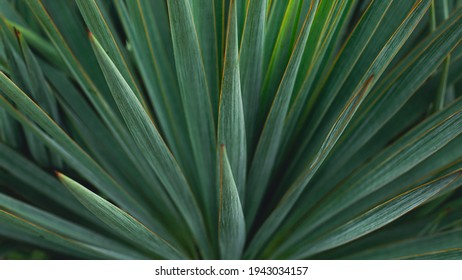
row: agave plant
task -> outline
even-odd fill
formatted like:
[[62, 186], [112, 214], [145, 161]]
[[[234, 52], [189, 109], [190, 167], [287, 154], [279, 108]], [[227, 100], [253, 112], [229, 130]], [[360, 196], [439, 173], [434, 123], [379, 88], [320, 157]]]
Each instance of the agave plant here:
[[342, 0], [329, 1], [313, 0], [0, 0], [0, 237], [0, 254], [5, 257], [20, 248], [51, 257], [102, 259], [320, 259], [359, 259], [462, 258], [462, 177], [462, 0], [374, 0], [370, 1]]

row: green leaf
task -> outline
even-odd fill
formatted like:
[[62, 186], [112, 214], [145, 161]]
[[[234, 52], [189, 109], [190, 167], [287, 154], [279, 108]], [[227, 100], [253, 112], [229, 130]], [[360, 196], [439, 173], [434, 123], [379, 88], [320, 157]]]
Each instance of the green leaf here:
[[[289, 0], [63, 0], [0, 0], [0, 258], [11, 243], [17, 257], [29, 258], [27, 253], [39, 246], [49, 257], [62, 256], [83, 259], [181, 258], [202, 259], [301, 258], [332, 259], [391, 254], [384, 247], [396, 248], [398, 259], [460, 258], [462, 250], [456, 242], [437, 247], [437, 235], [451, 239], [462, 227], [462, 175], [462, 124], [462, 0], [375, 0], [301, 1]], [[71, 176], [75, 181], [60, 175], [93, 213], [51, 174], [52, 169]], [[416, 242], [431, 242], [419, 252]], [[402, 254], [408, 241], [409, 254]]]
[[208, 88], [207, 78], [203, 62], [201, 56], [201, 48], [199, 44], [199, 40], [193, 17], [190, 1], [174, 0], [167, 1], [170, 20], [171, 32], [177, 73], [183, 105], [187, 123], [189, 137], [192, 143], [192, 154], [194, 158], [196, 167], [196, 173], [199, 179], [196, 187], [199, 191], [199, 200], [203, 208], [204, 214], [209, 225], [209, 231], [213, 233], [212, 226], [213, 221], [216, 221], [216, 209], [217, 193], [213, 187], [215, 180], [215, 160], [216, 134], [211, 99], [211, 89]]
[[200, 248], [205, 256], [210, 256], [210, 246], [206, 232], [204, 222], [201, 213], [191, 189], [179, 166], [166, 145], [156, 128], [131, 89], [95, 37], [91, 35], [90, 39], [104, 74], [107, 80], [114, 98], [120, 111], [133, 138], [153, 170], [177, 206], [194, 235], [196, 241], [200, 243]]
[[98, 92], [95, 85], [90, 78], [83, 67], [80, 62], [74, 54], [63, 36], [60, 32], [57, 26], [56, 26], [41, 0], [28, 0], [27, 3], [36, 16], [39, 22], [41, 23], [44, 30], [48, 36], [68, 68], [75, 78], [81, 85], [90, 99], [95, 100], [95, 104], [98, 104], [97, 98], [101, 98], [94, 96], [98, 94]]
[[2, 8], [0, 11], [0, 15], [6, 19], [10, 21], [15, 21], [20, 23], [23, 24], [25, 23], [21, 16], [18, 13], [15, 9], [14, 5], [9, 1], [7, 0], [0, 0], [0, 4]]
[[143, 259], [147, 257], [120, 243], [58, 217], [4, 195], [0, 193], [0, 235], [7, 236], [10, 238], [24, 241], [80, 257], [110, 259]]
[[[0, 97], [0, 104], [6, 111], [20, 122], [32, 132], [40, 139], [46, 143], [50, 149], [61, 155], [65, 161], [106, 195], [132, 214], [147, 223], [155, 223], [150, 215], [139, 203], [135, 197], [119, 184], [105, 171], [79, 146], [42, 110], [23, 92], [10, 80], [2, 73], [0, 73], [0, 89], [2, 93]], [[2, 96], [4, 95], [14, 101], [17, 106], [21, 108], [20, 112]]]
[[131, 73], [130, 68], [127, 62], [126, 55], [121, 47], [121, 44], [117, 37], [115, 37], [111, 23], [107, 19], [107, 13], [101, 5], [101, 3], [94, 0], [77, 0], [76, 2], [83, 17], [89, 29], [96, 37], [100, 38], [100, 42], [115, 65], [129, 85], [144, 108], [147, 109], [146, 103]]
[[236, 2], [233, 0], [231, 4], [227, 35], [224, 65], [224, 70], [219, 108], [218, 137], [218, 145], [225, 145], [230, 153], [229, 160], [231, 168], [241, 201], [244, 201], [246, 173], [247, 157], [245, 126], [240, 81], [238, 51], [238, 36], [236, 9]]
[[246, 129], [247, 141], [249, 144], [249, 155], [252, 150], [255, 137], [255, 127], [256, 119], [259, 107], [259, 95], [263, 77], [263, 61], [264, 45], [265, 23], [265, 9], [267, 5], [267, 0], [257, 0], [253, 1], [249, 1], [248, 11], [246, 15], [239, 53], [240, 76], [242, 92], [242, 99], [244, 111]]
[[[395, 1], [382, 1], [374, 0], [369, 6], [362, 16], [355, 28], [349, 36], [348, 40], [343, 47], [332, 68], [326, 81], [321, 81], [324, 88], [318, 86], [316, 91], [310, 97], [310, 99], [305, 109], [317, 118], [317, 122], [310, 125], [315, 129], [345, 82], [361, 56], [364, 50], [371, 46], [369, 43], [385, 16], [390, 14], [389, 10], [393, 5]], [[320, 95], [321, 89], [329, 94]], [[317, 100], [319, 95], [320, 100]]]
[[83, 211], [81, 206], [68, 192], [64, 190], [59, 182], [49, 174], [42, 170], [35, 164], [29, 161], [14, 150], [2, 143], [0, 143], [0, 166], [2, 170], [4, 170], [13, 175], [21, 181], [25, 183], [32, 189], [34, 189], [48, 197], [63, 207], [68, 209], [86, 219], [90, 219], [87, 211]]
[[283, 140], [282, 149], [286, 150], [292, 148], [287, 146], [302, 114], [306, 106], [310, 106], [307, 102], [308, 98], [320, 81], [319, 80], [323, 70], [328, 67], [329, 57], [333, 55], [333, 47], [336, 43], [335, 38], [342, 26], [342, 24], [353, 8], [354, 1], [347, 1], [325, 1], [321, 2], [317, 12], [313, 21], [313, 32], [310, 33], [300, 67], [295, 88], [285, 126], [284, 133], [286, 136]]
[[281, 224], [286, 218], [288, 214], [293, 207], [303, 191], [311, 180], [316, 172], [325, 160], [342, 134], [365, 97], [373, 77], [371, 76], [359, 91], [351, 98], [325, 138], [321, 147], [316, 156], [310, 164], [306, 166], [305, 170], [290, 187], [284, 195], [279, 201], [276, 207], [265, 221], [256, 234], [249, 246], [247, 252], [247, 256], [251, 257], [255, 257], [258, 253], [273, 235]]
[[153, 108], [159, 128], [165, 137], [165, 140], [171, 149], [188, 178], [194, 178], [194, 174], [195, 170], [193, 162], [190, 156], [191, 146], [187, 133], [187, 129], [186, 122], [182, 106], [178, 83], [176, 78], [173, 57], [169, 52], [172, 47], [170, 34], [163, 36], [162, 30], [163, 24], [168, 27], [168, 19], [163, 20], [159, 13], [163, 14], [162, 8], [158, 5], [165, 6], [166, 13], [166, 3], [160, 3], [157, 5], [152, 5], [152, 1], [148, 0], [138, 0], [134, 1], [116, 1], [115, 3], [129, 40], [132, 47], [134, 56]]
[[[112, 136], [127, 153], [128, 156], [135, 162], [139, 161], [138, 166], [143, 166], [142, 171], [145, 172], [147, 164], [144, 158], [140, 160], [142, 152], [138, 148], [131, 137], [122, 120], [115, 110], [116, 106], [111, 96], [106, 83], [99, 67], [97, 67], [97, 61], [92, 51], [90, 44], [87, 39], [87, 33], [83, 31], [85, 40], [79, 40], [80, 29], [74, 27], [78, 25], [74, 22], [70, 25], [59, 26], [66, 31], [73, 31], [63, 35], [73, 34], [70, 41], [68, 37], [64, 38], [57, 25], [50, 15], [50, 9], [54, 14], [54, 20], [66, 20], [66, 16], [62, 18], [60, 13], [56, 11], [64, 2], [50, 1], [47, 5], [38, 0], [31, 0], [27, 2], [41, 24], [44, 30], [59, 53], [68, 68], [72, 78], [76, 81], [92, 104], [95, 110], [110, 131]], [[72, 15], [72, 9], [66, 9], [62, 13], [66, 15], [71, 14], [71, 20], [73, 16], [81, 17], [78, 13]], [[91, 53], [84, 52], [87, 44]], [[69, 8], [77, 8], [73, 2]], [[75, 42], [73, 50], [69, 45]], [[77, 59], [83, 56], [85, 59]], [[82, 45], [80, 41], [85, 42]], [[82, 64], [86, 64], [84, 68]], [[102, 80], [99, 79], [100, 75]]]
[[[263, 69], [267, 69], [271, 57], [272, 51], [276, 43], [280, 28], [284, 19], [284, 16], [288, 8], [290, 1], [284, 0], [267, 0], [268, 10], [266, 14], [265, 32], [264, 45], [264, 60]], [[310, 3], [311, 6], [311, 0]]]
[[7, 144], [11, 147], [16, 148], [18, 147], [20, 143], [19, 138], [20, 132], [20, 128], [16, 121], [9, 115], [7, 113], [3, 108], [0, 108], [0, 141], [6, 144]]
[[63, 175], [58, 173], [58, 177], [61, 181], [82, 204], [96, 216], [114, 230], [126, 238], [158, 255], [168, 259], [183, 259], [186, 257], [172, 246], [145, 226], [124, 211], [105, 200], [71, 179]]
[[[337, 44], [339, 30], [343, 27], [347, 17], [352, 11], [355, 5], [355, 0], [343, 0], [341, 1], [329, 1], [321, 2], [317, 12], [313, 21], [313, 28], [316, 32], [311, 33], [307, 43], [307, 47], [302, 59], [303, 63], [301, 64], [295, 89], [299, 95], [304, 93], [307, 90], [302, 87], [311, 88], [301, 84], [309, 84], [309, 79], [314, 80], [318, 66], [320, 71], [324, 68], [329, 66], [329, 63], [323, 59], [324, 56], [329, 57], [335, 49], [329, 45]], [[326, 62], [326, 65], [322, 65], [322, 62]], [[304, 106], [305, 102], [302, 103]]]
[[289, 258], [305, 258], [316, 253], [330, 249], [349, 242], [380, 228], [403, 215], [427, 201], [449, 186], [461, 176], [461, 169], [441, 178], [418, 187], [404, 193], [377, 206], [345, 224], [326, 234], [317, 240], [310, 242], [303, 246], [299, 246], [297, 250], [291, 253]]
[[174, 235], [181, 238], [188, 231], [186, 225], [182, 223], [173, 225], [171, 221], [182, 219], [178, 211], [173, 205], [172, 201], [160, 182], [155, 173], [150, 167], [139, 150], [130, 149], [111, 136], [110, 132], [98, 117], [91, 107], [79, 93], [72, 83], [61, 73], [53, 68], [42, 65], [48, 78], [55, 89], [59, 100], [76, 136], [80, 137], [81, 141], [81, 145], [86, 147], [91, 156], [118, 182], [123, 185], [131, 186], [127, 190], [140, 195], [143, 200], [147, 202], [142, 206], [150, 210], [151, 214], [165, 223], [166, 227], [171, 226], [169, 236]]
[[57, 52], [54, 48], [54, 46], [47, 41], [38, 34], [37, 35], [34, 31], [15, 22], [10, 21], [6, 20], [7, 23], [12, 26], [16, 29], [22, 34], [23, 34], [27, 41], [35, 49], [41, 54], [52, 62], [56, 65], [62, 63], [62, 60]]
[[[397, 242], [416, 237], [418, 233], [428, 222], [426, 219], [407, 219], [406, 215], [383, 227], [360, 238], [333, 249], [325, 251], [319, 254], [314, 255], [309, 258], [318, 259], [352, 259], [348, 256], [355, 252], [362, 252], [371, 248], [385, 246]], [[412, 212], [408, 214], [412, 216]]]
[[[322, 134], [330, 129], [330, 125], [351, 95], [372, 75], [378, 80], [423, 17], [430, 4], [430, 0], [416, 1], [373, 1], [352, 33], [342, 50], [328, 76], [311, 98], [304, 111], [309, 112], [311, 120], [307, 123], [304, 115], [299, 123], [299, 130], [303, 129], [302, 135], [298, 135], [303, 139], [301, 147], [297, 153], [290, 170], [294, 170], [286, 177], [293, 177], [313, 154], [317, 145], [312, 142], [320, 139], [312, 136]], [[297, 169], [295, 164], [300, 165]], [[383, 13], [384, 8], [387, 12]]]
[[[59, 69], [69, 72], [82, 87], [86, 94], [91, 95], [101, 94], [107, 102], [110, 96], [102, 74], [100, 70], [97, 66], [97, 62], [87, 38], [88, 28], [86, 28], [85, 23], [75, 1], [61, 1], [57, 2], [52, 0], [28, 0], [22, 2], [22, 12], [27, 14], [31, 27], [38, 33], [44, 33], [55, 48], [64, 63], [54, 65]], [[97, 93], [92, 93], [97, 89], [101, 91]]]
[[223, 144], [220, 149], [220, 202], [219, 221], [218, 234], [221, 256], [222, 259], [240, 259], [244, 247], [246, 236], [244, 215], [237, 188], [233, 178], [233, 174], [230, 163], [227, 156], [226, 150]]
[[447, 260], [451, 259], [460, 260], [462, 252], [461, 244], [462, 242], [462, 229], [457, 229], [451, 231], [423, 237], [417, 237], [390, 244], [385, 247], [373, 247], [359, 253], [347, 256], [348, 259], [422, 259], [439, 260], [437, 259]]
[[367, 164], [358, 169], [340, 184], [323, 197], [317, 197], [316, 204], [313, 208], [303, 209], [308, 212], [306, 216], [293, 223], [297, 225], [298, 229], [292, 232], [291, 242], [294, 244], [301, 238], [317, 228], [321, 224], [326, 222], [332, 217], [366, 196], [382, 188], [395, 179], [407, 172], [421, 162], [439, 150], [456, 137], [462, 133], [462, 100], [459, 100], [446, 110], [439, 113], [428, 119], [400, 138], [399, 140], [376, 156]]
[[[462, 10], [455, 12], [449, 21], [444, 24], [433, 34], [425, 39], [386, 76], [374, 87], [359, 109], [347, 130], [339, 141], [334, 152], [320, 171], [317, 180], [302, 197], [304, 208], [299, 213], [293, 214], [291, 224], [296, 224], [301, 217], [301, 212], [305, 213], [325, 194], [338, 184], [364, 160], [377, 154], [380, 149], [398, 137], [403, 129], [412, 126], [422, 118], [421, 112], [426, 110], [427, 103], [431, 101], [437, 86], [428, 83], [421, 87], [437, 66], [452, 49], [457, 45], [462, 31], [460, 27], [462, 23], [461, 16]], [[429, 158], [428, 165], [434, 167], [438, 166], [433, 159]], [[424, 171], [424, 166], [414, 167]]]
[[256, 149], [249, 172], [247, 186], [246, 190], [248, 191], [246, 198], [245, 209], [247, 226], [252, 225], [255, 217], [271, 178], [270, 176], [273, 170], [276, 157], [279, 150], [279, 144], [281, 141], [285, 118], [289, 107], [290, 99], [296, 79], [296, 76], [304, 50], [307, 39], [311, 29], [311, 24], [319, 1], [312, 1], [312, 5], [309, 13], [306, 17], [302, 30], [298, 38], [281, 82], [267, 118]]
[[218, 56], [222, 56], [218, 52], [217, 30], [215, 25], [216, 21], [216, 15], [214, 7], [216, 0], [195, 0], [193, 1], [189, 1], [194, 22], [194, 26], [201, 53], [203, 63], [204, 71], [206, 75], [207, 85], [209, 92], [213, 115], [216, 121], [216, 114], [218, 106], [218, 97], [217, 93], [219, 89], [219, 81]]
[[[66, 40], [47, 10], [42, 0], [27, 0], [27, 4], [35, 15], [58, 52], [72, 76], [78, 82], [86, 96], [90, 101], [104, 121], [105, 125], [110, 129], [114, 137], [131, 149], [135, 149], [133, 143], [128, 140], [129, 136], [120, 118], [112, 109], [110, 95], [107, 89], [107, 84], [99, 85], [104, 82], [104, 78], [96, 65], [97, 61], [91, 53], [91, 47], [86, 40], [79, 39], [81, 30], [75, 30], [75, 24], [63, 25], [68, 31]], [[56, 9], [60, 9], [65, 2], [59, 1], [60, 2], [53, 1], [54, 5], [47, 5], [47, 7], [53, 9], [57, 16], [62, 16], [62, 14], [71, 18], [77, 16], [72, 14], [71, 9], [64, 9], [58, 12]], [[69, 44], [72, 42], [76, 44], [75, 49], [71, 49]], [[86, 46], [82, 44], [87, 44], [90, 49], [90, 53], [85, 52]], [[81, 51], [78, 56], [72, 51]], [[78, 60], [81, 55], [85, 59]], [[72, 39], [68, 44], [67, 39]], [[103, 80], [99, 80], [100, 75]], [[85, 63], [86, 67], [81, 64]]]
[[[443, 60], [458, 44], [462, 35], [462, 9], [460, 9], [452, 15], [450, 19], [442, 25], [419, 45], [415, 47], [411, 53], [388, 75], [374, 88], [364, 103], [345, 135], [340, 141], [338, 151], [334, 157], [328, 161], [334, 164], [329, 166], [333, 170], [337, 170], [339, 166], [347, 162], [358, 150], [362, 146], [375, 135], [378, 130], [385, 125], [412, 96], [417, 94], [416, 90], [427, 80], [434, 70]], [[330, 173], [325, 176], [331, 178]]]
[[[292, 53], [294, 44], [297, 38], [296, 35], [298, 20], [299, 19], [301, 6], [303, 1], [291, 0], [287, 5], [274, 47], [271, 51], [271, 54], [265, 75], [262, 91], [259, 110], [262, 117], [265, 118], [271, 105], [278, 88], [280, 81], [285, 73], [285, 69]], [[311, 6], [308, 12], [309, 14], [311, 11]], [[312, 12], [314, 19], [315, 12]]]
[[[21, 50], [22, 56], [26, 65], [27, 69], [26, 77], [24, 79], [27, 85], [31, 98], [57, 122], [60, 123], [60, 115], [59, 117], [57, 102], [55, 97], [52, 93], [51, 88], [47, 82], [44, 73], [39, 64], [37, 59], [30, 49], [23, 36], [18, 30], [15, 31]], [[52, 165], [57, 168], [62, 166], [62, 160], [58, 156], [53, 154], [47, 155], [45, 154], [45, 158], [40, 161], [41, 166], [48, 166]], [[29, 141], [29, 147], [34, 146], [37, 148], [44, 144], [33, 137], [30, 137]], [[48, 152], [43, 146], [44, 153], [48, 153]], [[27, 130], [25, 133], [28, 134]]]
[[[320, 125], [314, 135], [325, 135], [331, 128], [339, 113], [349, 101], [345, 99], [350, 95], [349, 93], [359, 80], [359, 83], [353, 92], [357, 92], [358, 88], [363, 87], [364, 81], [371, 77], [365, 75], [374, 75], [374, 79], [370, 85], [368, 91], [370, 91], [376, 80], [383, 74], [384, 70], [391, 61], [424, 14], [428, 7], [430, 1], [420, 1], [415, 3], [405, 2], [397, 2], [390, 7], [393, 11], [399, 8], [403, 5], [407, 6], [406, 10], [400, 12], [403, 18], [401, 23], [401, 21], [393, 23], [396, 29], [386, 31], [392, 36], [388, 40], [380, 39], [381, 43], [367, 51], [365, 57], [357, 56], [364, 60], [348, 71], [357, 71], [358, 75], [350, 75], [347, 85], [349, 86], [341, 89], [344, 94], [338, 96], [335, 102], [330, 106], [321, 122], [315, 121], [309, 124]], [[298, 159], [292, 159], [292, 163], [288, 169], [289, 171], [282, 180], [283, 184], [290, 184], [306, 166], [305, 162], [309, 162], [323, 142], [323, 137], [314, 137], [310, 142], [309, 138], [303, 138], [300, 151], [295, 152]], [[315, 203], [318, 203], [322, 196], [333, 188], [332, 187], [320, 188], [315, 183], [314, 187], [307, 190], [310, 194], [303, 207], [298, 207], [286, 222], [295, 225], [300, 221], [302, 215], [312, 208]], [[382, 5], [382, 1], [371, 3], [371, 4], [355, 30], [368, 29], [371, 27], [363, 27], [362, 24], [367, 24], [368, 20], [369, 12], [377, 13], [376, 5]], [[356, 50], [356, 45], [348, 46], [357, 39], [356, 36], [362, 40], [370, 41], [361, 34], [356, 34], [354, 30], [342, 53], [348, 48], [352, 48]], [[343, 60], [349, 60], [347, 53], [339, 58], [335, 67], [339, 67], [344, 64]], [[334, 75], [332, 71], [329, 79], [337, 80], [341, 78], [343, 74]], [[336, 82], [326, 82], [326, 88], [331, 88]], [[329, 94], [322, 94], [324, 101], [330, 100]], [[323, 108], [325, 104], [313, 109], [313, 112]], [[315, 118], [321, 117], [322, 113], [318, 113]], [[387, 20], [391, 20], [391, 15], [387, 15]]]
[[[22, 35], [16, 30], [3, 30], [7, 33], [5, 37], [7, 59], [8, 59], [11, 71], [11, 77], [17, 84], [26, 89], [35, 102], [44, 107], [45, 110], [51, 113], [50, 107], [55, 107], [53, 106], [49, 106], [51, 102], [47, 102], [54, 97], [47, 98], [45, 90], [43, 86], [43, 74], [40, 68], [35, 67], [32, 70], [34, 60], [30, 53]], [[51, 165], [50, 159], [46, 147], [31, 133], [26, 130], [24, 131], [25, 141], [33, 159], [42, 167], [47, 167]]]

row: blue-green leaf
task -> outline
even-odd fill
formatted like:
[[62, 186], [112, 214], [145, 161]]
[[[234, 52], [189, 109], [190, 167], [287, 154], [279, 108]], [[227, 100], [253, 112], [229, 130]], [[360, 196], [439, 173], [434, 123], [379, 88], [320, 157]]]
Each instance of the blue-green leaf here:
[[230, 163], [227, 156], [226, 150], [223, 144], [220, 149], [220, 203], [218, 233], [221, 256], [222, 259], [240, 259], [244, 247], [246, 236], [244, 216], [239, 196], [238, 190], [234, 181]]

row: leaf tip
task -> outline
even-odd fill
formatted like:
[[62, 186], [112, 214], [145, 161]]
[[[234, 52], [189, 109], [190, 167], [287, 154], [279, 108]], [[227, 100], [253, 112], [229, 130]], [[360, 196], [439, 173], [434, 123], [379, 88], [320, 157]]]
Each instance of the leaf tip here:
[[13, 29], [14, 33], [18, 40], [21, 36], [21, 32], [15, 27], [13, 27]]
[[66, 186], [68, 185], [66, 184], [70, 179], [70, 178], [58, 171], [54, 171], [54, 173], [57, 179], [61, 182]]

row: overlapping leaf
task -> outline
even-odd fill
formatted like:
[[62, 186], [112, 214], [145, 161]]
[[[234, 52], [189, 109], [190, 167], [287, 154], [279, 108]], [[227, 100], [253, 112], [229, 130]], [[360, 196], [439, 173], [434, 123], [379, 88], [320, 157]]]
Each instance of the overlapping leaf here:
[[218, 234], [221, 256], [222, 259], [239, 259], [241, 257], [245, 242], [245, 223], [243, 211], [239, 196], [238, 190], [234, 181], [231, 166], [227, 156], [225, 146], [222, 146], [220, 150], [220, 198], [219, 225]]
[[131, 89], [94, 36], [90, 36], [96, 54], [115, 100], [124, 119], [135, 141], [153, 169], [179, 209], [189, 226], [195, 237], [200, 244], [205, 256], [209, 256], [210, 252], [210, 246], [205, 228], [205, 224], [191, 189], [178, 164], [174, 158], [154, 125]]
[[75, 196], [81, 203], [106, 224], [117, 232], [136, 243], [152, 252], [165, 258], [182, 259], [186, 257], [164, 240], [151, 231], [142, 224], [128, 214], [102, 198], [98, 196], [71, 179], [61, 174], [57, 175], [62, 182]]
[[[124, 0], [110, 1], [0, 0], [0, 237], [7, 237], [6, 251], [12, 238], [54, 252], [78, 258], [138, 259], [147, 258], [279, 258], [460, 259], [461, 192], [462, 95], [461, 3], [451, 0], [378, 1], [194, 0]], [[59, 174], [65, 189], [52, 174], [53, 169], [71, 175], [76, 181]]]

